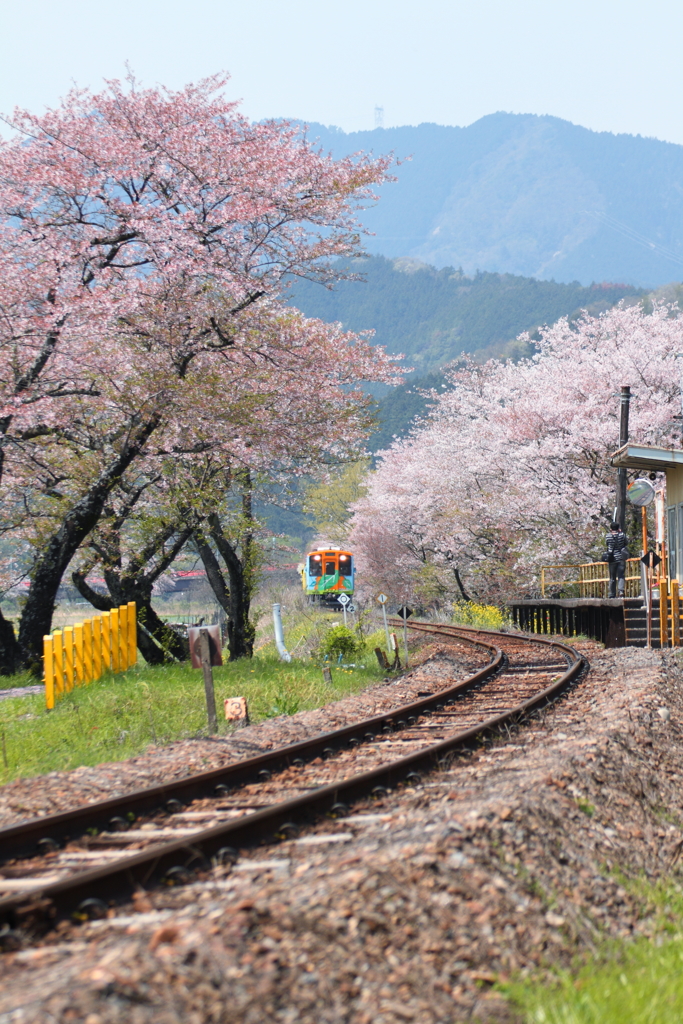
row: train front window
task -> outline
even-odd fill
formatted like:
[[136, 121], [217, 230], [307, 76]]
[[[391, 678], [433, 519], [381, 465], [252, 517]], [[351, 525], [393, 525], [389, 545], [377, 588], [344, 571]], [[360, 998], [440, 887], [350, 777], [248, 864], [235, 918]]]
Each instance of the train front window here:
[[342, 553], [339, 557], [339, 570], [341, 575], [348, 576], [352, 575], [351, 560], [351, 556]]
[[322, 573], [321, 556], [310, 556], [309, 561], [309, 574], [315, 577], [320, 576]]
[[334, 561], [326, 561], [325, 566], [325, 575], [334, 575], [336, 571], [336, 566]]

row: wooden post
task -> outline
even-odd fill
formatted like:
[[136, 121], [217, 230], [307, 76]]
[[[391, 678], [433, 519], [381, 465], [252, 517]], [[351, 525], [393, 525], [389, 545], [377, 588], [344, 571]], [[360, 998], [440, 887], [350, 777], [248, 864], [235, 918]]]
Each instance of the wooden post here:
[[137, 633], [136, 610], [136, 602], [128, 602], [128, 662], [129, 668], [137, 664]]
[[83, 624], [79, 623], [74, 626], [74, 679], [75, 685], [81, 685], [85, 682], [84, 669], [84, 649]]
[[54, 667], [54, 648], [53, 637], [45, 635], [44, 638], [44, 668], [46, 708], [49, 710], [54, 709], [55, 704]]
[[64, 665], [63, 642], [63, 635], [61, 631], [56, 631], [52, 634], [53, 638], [53, 646], [54, 658], [53, 662], [55, 686], [55, 694], [58, 698], [62, 696], [64, 692]]
[[662, 576], [659, 581], [660, 601], [660, 648], [663, 649], [669, 645], [668, 630], [668, 593], [667, 576]]
[[63, 631], [64, 663], [64, 685], [67, 692], [72, 690], [74, 686], [74, 642], [73, 627], [66, 626]]
[[[380, 647], [375, 647], [374, 650], [379, 664], [380, 670], [387, 670], [391, 667], [386, 654]], [[328, 680], [331, 684], [331, 675], [328, 668], [329, 680]]]
[[101, 649], [102, 667], [103, 671], [109, 670], [112, 666], [111, 661], [111, 624], [110, 620], [111, 612], [105, 612], [100, 616], [101, 630]]
[[671, 587], [671, 642], [673, 647], [680, 647], [680, 619], [679, 582], [676, 580], [672, 580]]
[[92, 679], [95, 681], [101, 678], [103, 669], [102, 664], [103, 660], [102, 653], [102, 620], [100, 615], [91, 620], [92, 638]]
[[200, 653], [204, 682], [207, 710], [208, 726], [209, 734], [214, 735], [217, 731], [217, 718], [214, 687], [211, 660], [211, 653], [209, 631], [205, 628], [200, 628]]
[[86, 684], [92, 683], [94, 677], [93, 672], [93, 620], [88, 619], [83, 622], [83, 682]]
[[399, 651], [399, 644], [397, 634], [392, 632], [390, 635], [391, 647], [394, 655], [393, 662], [389, 667], [395, 669], [400, 670], [401, 666]]
[[118, 607], [119, 624], [117, 640], [118, 646], [118, 655], [119, 671], [125, 671], [128, 666], [128, 649], [127, 628], [128, 612], [127, 605], [123, 605]]
[[113, 673], [117, 673], [120, 669], [119, 644], [119, 633], [120, 627], [119, 608], [114, 608], [109, 612], [111, 633], [110, 650], [111, 668]]

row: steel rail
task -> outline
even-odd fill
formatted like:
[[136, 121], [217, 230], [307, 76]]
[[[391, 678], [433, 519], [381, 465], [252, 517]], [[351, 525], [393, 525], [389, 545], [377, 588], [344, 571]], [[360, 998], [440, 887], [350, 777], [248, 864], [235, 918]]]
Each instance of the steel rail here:
[[[434, 633], [438, 635], [463, 638], [462, 633], [469, 633], [520, 642], [531, 642], [557, 649], [567, 658], [583, 658], [584, 664], [588, 664], [587, 660], [568, 644], [558, 640], [533, 634], [532, 636], [514, 631], [491, 630], [486, 628], [469, 626], [457, 624], [438, 624], [416, 622], [407, 624], [407, 628], [417, 632]], [[388, 621], [393, 625], [403, 625], [403, 619], [399, 617], [389, 617]]]
[[493, 644], [466, 638], [468, 642], [489, 652], [492, 656], [487, 664], [461, 682], [407, 705], [402, 705], [395, 709], [272, 751], [209, 770], [62, 812], [26, 821], [0, 829], [0, 860], [4, 861], [34, 854], [40, 839], [49, 839], [60, 845], [86, 833], [88, 829], [103, 829], [114, 816], [138, 815], [159, 811], [170, 799], [185, 802], [213, 795], [217, 785], [234, 787], [257, 781], [262, 771], [273, 773], [289, 767], [295, 759], [310, 760], [321, 755], [333, 744], [340, 746], [352, 740], [363, 742], [366, 733], [394, 724], [394, 719], [412, 715], [424, 715], [444, 701], [466, 692], [500, 670], [505, 662], [502, 652]]
[[[241, 818], [200, 830], [189, 837], [154, 845], [136, 854], [128, 854], [113, 864], [92, 869], [37, 889], [0, 900], [0, 921], [13, 927], [36, 912], [53, 920], [73, 913], [82, 900], [105, 898], [110, 904], [131, 898], [134, 892], [158, 884], [172, 868], [201, 869], [221, 860], [221, 851], [227, 847], [246, 848], [281, 838], [286, 825], [308, 823], [330, 812], [335, 804], [352, 803], [380, 787], [395, 787], [420, 771], [429, 771], [451, 753], [470, 748], [485, 736], [499, 731], [502, 726], [521, 722], [534, 710], [557, 698], [569, 684], [577, 678], [587, 665], [586, 659], [568, 645], [547, 639], [481, 631], [487, 635], [555, 648], [563, 654], [569, 663], [565, 672], [536, 695], [474, 726], [375, 769], [323, 786], [305, 795], [284, 801]], [[452, 694], [475, 685], [492, 673], [495, 661], [499, 667], [504, 663], [503, 652], [498, 650], [496, 657], [488, 666], [456, 686], [427, 699], [434, 709]], [[458, 627], [436, 627], [415, 623], [409, 628], [426, 633], [438, 633], [445, 637], [456, 637]], [[415, 708], [414, 704], [372, 720], [386, 722]], [[353, 735], [349, 730], [368, 727], [365, 723], [326, 736]], [[423, 715], [431, 710], [421, 701]], [[271, 756], [283, 756], [283, 750]]]

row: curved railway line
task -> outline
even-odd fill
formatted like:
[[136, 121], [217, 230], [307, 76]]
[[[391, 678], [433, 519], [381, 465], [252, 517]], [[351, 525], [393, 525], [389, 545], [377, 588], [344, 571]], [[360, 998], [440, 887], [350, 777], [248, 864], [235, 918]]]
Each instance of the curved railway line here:
[[31, 933], [66, 917], [99, 918], [113, 905], [160, 884], [183, 884], [219, 865], [227, 866], [255, 845], [294, 838], [305, 825], [324, 819], [344, 819], [355, 801], [381, 796], [398, 785], [420, 785], [421, 775], [512, 724], [557, 698], [587, 667], [586, 659], [569, 645], [541, 637], [417, 622], [408, 626], [413, 633], [433, 635], [456, 650], [476, 650], [487, 657], [484, 666], [461, 681], [429, 682], [431, 689], [414, 702], [310, 739], [219, 768], [61, 813], [23, 822], [0, 830], [0, 934]]

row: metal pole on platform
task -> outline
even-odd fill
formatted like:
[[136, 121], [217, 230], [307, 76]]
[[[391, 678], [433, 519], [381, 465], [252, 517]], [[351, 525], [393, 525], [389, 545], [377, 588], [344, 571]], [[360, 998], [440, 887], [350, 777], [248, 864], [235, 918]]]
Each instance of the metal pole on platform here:
[[[629, 432], [629, 418], [631, 391], [630, 386], [626, 385], [621, 387], [620, 402], [620, 433], [619, 444], [620, 448], [627, 444]], [[626, 468], [618, 468], [617, 475], [618, 479], [617, 488], [617, 509], [616, 520], [619, 524], [621, 529], [625, 531], [627, 473]]]

